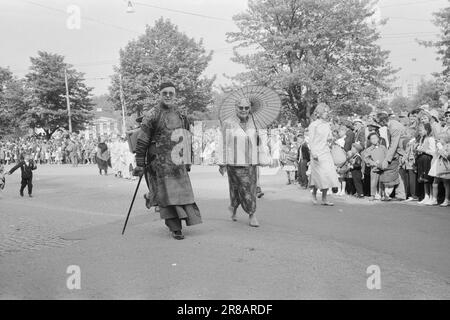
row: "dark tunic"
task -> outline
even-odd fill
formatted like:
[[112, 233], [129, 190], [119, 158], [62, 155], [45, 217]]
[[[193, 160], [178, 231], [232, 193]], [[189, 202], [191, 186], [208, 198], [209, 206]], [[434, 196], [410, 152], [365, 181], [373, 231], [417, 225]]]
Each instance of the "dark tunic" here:
[[148, 207], [160, 206], [160, 215], [162, 219], [172, 219], [177, 218], [185, 220], [188, 226], [202, 223], [200, 212], [195, 202], [188, 171], [190, 164], [190, 140], [189, 125], [186, 118], [178, 111], [159, 106], [153, 109], [142, 121], [136, 144], [136, 165], [146, 168], [146, 179], [149, 191], [146, 197]]

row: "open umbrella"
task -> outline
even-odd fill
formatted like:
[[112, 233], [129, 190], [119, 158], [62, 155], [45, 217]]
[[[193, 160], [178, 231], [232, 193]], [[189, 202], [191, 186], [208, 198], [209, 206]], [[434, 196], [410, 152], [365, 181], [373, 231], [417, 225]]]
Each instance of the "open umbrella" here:
[[281, 108], [281, 100], [278, 94], [274, 90], [261, 86], [251, 85], [253, 86], [246, 86], [231, 92], [224, 98], [219, 110], [219, 120], [222, 122], [230, 118], [236, 118], [236, 104], [243, 99], [248, 99], [251, 103], [251, 114], [254, 118], [255, 124], [258, 129], [263, 129], [268, 127], [279, 115]]

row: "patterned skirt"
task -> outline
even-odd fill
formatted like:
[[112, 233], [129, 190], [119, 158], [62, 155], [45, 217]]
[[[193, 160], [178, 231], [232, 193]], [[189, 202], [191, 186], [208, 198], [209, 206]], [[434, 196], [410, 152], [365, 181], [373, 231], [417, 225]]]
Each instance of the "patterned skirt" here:
[[257, 166], [253, 165], [249, 166], [227, 166], [227, 172], [229, 184], [229, 188], [231, 207], [236, 208], [240, 205], [246, 213], [251, 214], [256, 213], [256, 205], [257, 183]]

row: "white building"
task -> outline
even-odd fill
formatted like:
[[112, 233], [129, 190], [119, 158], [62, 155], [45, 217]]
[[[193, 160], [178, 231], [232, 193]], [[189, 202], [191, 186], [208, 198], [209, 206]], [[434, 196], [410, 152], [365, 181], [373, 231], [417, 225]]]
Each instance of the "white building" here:
[[108, 111], [104, 111], [100, 108], [95, 109], [95, 115], [93, 120], [90, 124], [86, 126], [86, 130], [80, 132], [86, 139], [100, 137], [104, 136], [113, 137], [122, 135], [122, 130], [121, 119], [120, 115], [116, 112]]

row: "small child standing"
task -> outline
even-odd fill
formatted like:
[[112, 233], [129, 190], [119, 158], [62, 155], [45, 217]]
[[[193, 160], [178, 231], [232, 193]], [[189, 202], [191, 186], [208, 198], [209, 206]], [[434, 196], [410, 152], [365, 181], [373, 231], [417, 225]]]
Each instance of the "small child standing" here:
[[379, 168], [386, 156], [387, 150], [385, 146], [380, 144], [380, 136], [374, 132], [369, 135], [368, 139], [370, 142], [370, 147], [366, 148], [364, 160], [366, 164], [368, 164], [371, 169], [370, 174], [371, 196], [371, 200], [384, 199], [386, 198], [384, 187], [383, 183], [380, 182], [381, 169]]
[[21, 156], [21, 158], [17, 165], [16, 165], [7, 173], [10, 175], [19, 168], [21, 169], [21, 181], [20, 196], [24, 196], [23, 190], [24, 192], [25, 187], [28, 187], [28, 193], [29, 197], [32, 197], [32, 190], [33, 186], [32, 182], [33, 174], [33, 170], [34, 170], [38, 169], [36, 165], [29, 155], [24, 156]]
[[297, 138], [294, 138], [294, 142], [291, 144], [288, 142], [283, 146], [281, 156], [281, 160], [283, 167], [283, 171], [287, 172], [288, 184], [287, 182], [288, 185], [292, 184], [296, 182], [295, 175], [295, 174], [297, 170], [298, 149], [297, 144]]
[[348, 153], [350, 166], [349, 167], [352, 178], [356, 191], [355, 197], [360, 198], [364, 198], [363, 184], [362, 181], [363, 177], [362, 172], [363, 168], [362, 167], [362, 158], [360, 154], [363, 148], [359, 143], [353, 143], [352, 148]]

